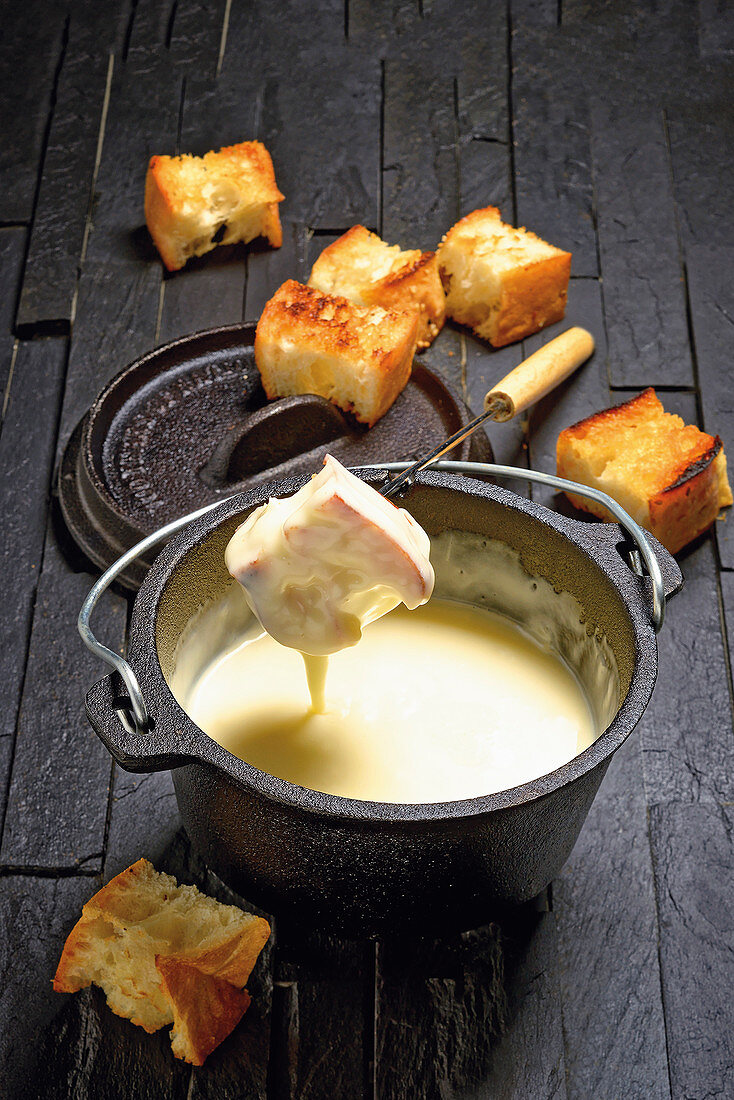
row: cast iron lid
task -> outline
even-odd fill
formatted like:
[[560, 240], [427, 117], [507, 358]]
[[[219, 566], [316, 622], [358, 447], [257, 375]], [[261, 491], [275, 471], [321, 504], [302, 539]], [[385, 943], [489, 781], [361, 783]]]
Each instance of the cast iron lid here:
[[[255, 324], [238, 324], [197, 333], [160, 347], [129, 365], [108, 384], [77, 426], [66, 447], [59, 470], [59, 496], [64, 519], [77, 544], [94, 563], [105, 569], [137, 542], [170, 521], [207, 504], [264, 483], [317, 471], [327, 450], [347, 466], [366, 466], [385, 461], [416, 460], [472, 419], [464, 404], [446, 383], [416, 359], [408, 385], [385, 416], [370, 430], [317, 395], [308, 395], [267, 402], [254, 360]], [[491, 448], [484, 432], [477, 432], [450, 454], [460, 460], [491, 461]], [[120, 579], [131, 588], [138, 588], [154, 557], [138, 559]]]

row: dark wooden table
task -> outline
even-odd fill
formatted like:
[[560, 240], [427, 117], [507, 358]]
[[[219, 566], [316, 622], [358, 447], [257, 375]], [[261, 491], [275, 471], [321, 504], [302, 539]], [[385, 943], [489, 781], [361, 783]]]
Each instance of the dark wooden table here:
[[[135, 356], [182, 333], [258, 316], [265, 300], [285, 277], [305, 278], [319, 249], [358, 220], [405, 247], [432, 248], [459, 215], [489, 203], [574, 254], [567, 320], [592, 329], [598, 350], [583, 371], [518, 425], [492, 429], [496, 459], [552, 471], [558, 429], [645, 386], [656, 385], [669, 409], [721, 435], [734, 454], [734, 399], [730, 363], [734, 319], [733, 12], [714, 0], [513, 0], [505, 2], [238, 0], [4, 0], [0, 47], [2, 97], [0, 371], [4, 393], [0, 457], [3, 550], [0, 745], [0, 946], [1, 1096], [91, 1098], [297, 1097], [586, 1098], [734, 1098], [734, 749], [728, 628], [734, 627], [734, 518], [728, 517], [679, 557], [687, 580], [660, 637], [660, 674], [652, 705], [612, 765], [567, 867], [543, 899], [484, 928], [441, 942], [304, 942], [297, 929], [278, 928], [253, 982], [254, 1004], [233, 1036], [198, 1070], [173, 1060], [166, 1031], [150, 1036], [110, 1014], [98, 989], [64, 998], [49, 985], [65, 937], [90, 893], [140, 855], [223, 898], [230, 897], [197, 860], [182, 832], [169, 775], [134, 776], [117, 769], [84, 721], [82, 695], [103, 670], [82, 648], [73, 623], [94, 575], [63, 530], [54, 498], [54, 470], [69, 434], [102, 385]], [[283, 193], [284, 245], [278, 252], [234, 245], [167, 277], [142, 223], [143, 176], [151, 153], [198, 152], [256, 136], [267, 143]], [[555, 331], [498, 352], [449, 326], [424, 358], [479, 407], [486, 387]], [[128, 603], [112, 593], [96, 617], [100, 635], [123, 647]]]

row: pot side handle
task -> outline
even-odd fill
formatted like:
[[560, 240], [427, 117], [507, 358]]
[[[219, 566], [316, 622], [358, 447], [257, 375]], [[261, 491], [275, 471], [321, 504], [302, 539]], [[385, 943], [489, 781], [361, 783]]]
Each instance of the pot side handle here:
[[93, 729], [118, 764], [126, 770], [133, 772], [152, 772], [173, 769], [193, 762], [197, 757], [182, 751], [174, 733], [159, 726], [148, 710], [148, 729], [144, 732], [137, 732], [135, 718], [121, 677], [114, 672], [94, 684], [86, 695], [85, 704], [86, 715]]

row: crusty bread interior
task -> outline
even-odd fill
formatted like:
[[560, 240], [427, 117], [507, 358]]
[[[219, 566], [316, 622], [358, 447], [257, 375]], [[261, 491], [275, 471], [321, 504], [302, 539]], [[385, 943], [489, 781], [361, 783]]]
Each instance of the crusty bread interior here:
[[490, 207], [475, 211], [462, 219], [448, 231], [438, 248], [438, 262], [446, 293], [446, 312], [455, 320], [470, 327], [481, 337], [497, 347], [521, 339], [562, 318], [565, 311], [571, 259], [570, 254], [545, 242], [524, 228], [516, 228], [502, 222], [497, 208]]
[[[157, 961], [169, 959], [240, 990], [245, 984], [270, 931], [267, 921], [229, 905], [224, 905], [199, 892], [195, 886], [178, 885], [173, 877], [158, 872], [143, 858], [108, 883], [84, 905], [82, 915], [68, 937], [53, 983], [58, 992], [74, 992], [93, 983], [104, 989], [110, 1009], [150, 1032], [173, 1022], [175, 1013], [185, 1016], [185, 1006], [172, 1004]], [[209, 997], [217, 987], [205, 982]]]
[[[608, 493], [642, 526], [649, 530], [672, 552], [676, 552], [709, 527], [722, 508], [733, 502], [721, 440], [684, 423], [681, 417], [666, 413], [654, 390], [650, 388], [624, 404], [597, 413], [561, 432], [557, 447], [557, 467], [559, 475]], [[604, 506], [569, 493], [575, 505], [606, 519], [612, 518]]]
[[279, 247], [283, 240], [277, 204], [284, 198], [276, 185], [272, 161], [266, 147], [258, 142], [245, 142], [200, 156], [152, 156], [146, 177], [145, 210], [147, 226], [168, 270], [178, 270], [193, 256], [199, 256], [222, 244], [250, 241], [259, 236], [265, 236], [273, 247]]

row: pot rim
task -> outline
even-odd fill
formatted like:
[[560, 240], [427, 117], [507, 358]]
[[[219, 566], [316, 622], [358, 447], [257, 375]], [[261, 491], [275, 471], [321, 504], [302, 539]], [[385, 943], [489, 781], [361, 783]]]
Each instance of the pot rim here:
[[[179, 532], [159, 553], [137, 595], [131, 620], [128, 659], [138, 675], [147, 699], [155, 699], [155, 709], [176, 733], [176, 751], [184, 766], [202, 764], [216, 768], [238, 785], [258, 794], [263, 800], [289, 806], [297, 812], [364, 824], [426, 824], [486, 815], [543, 799], [604, 764], [633, 730], [651, 698], [657, 670], [657, 643], [645, 594], [646, 583], [631, 570], [615, 548], [624, 537], [618, 525], [570, 519], [499, 486], [466, 476], [426, 470], [417, 475], [414, 484], [466, 493], [526, 513], [572, 542], [607, 578], [621, 595], [632, 624], [635, 650], [632, 676], [627, 693], [610, 724], [589, 747], [552, 772], [506, 790], [466, 799], [432, 803], [395, 803], [360, 800], [304, 788], [259, 770], [220, 745], [196, 725], [174, 697], [159, 663], [156, 635], [158, 605], [171, 576], [189, 554], [227, 519], [250, 510], [275, 495], [290, 495], [308, 480], [308, 476], [277, 481], [232, 497]], [[388, 476], [384, 470], [367, 466], [355, 472], [370, 483], [380, 483]], [[155, 727], [148, 735], [151, 753], [155, 753]]]

